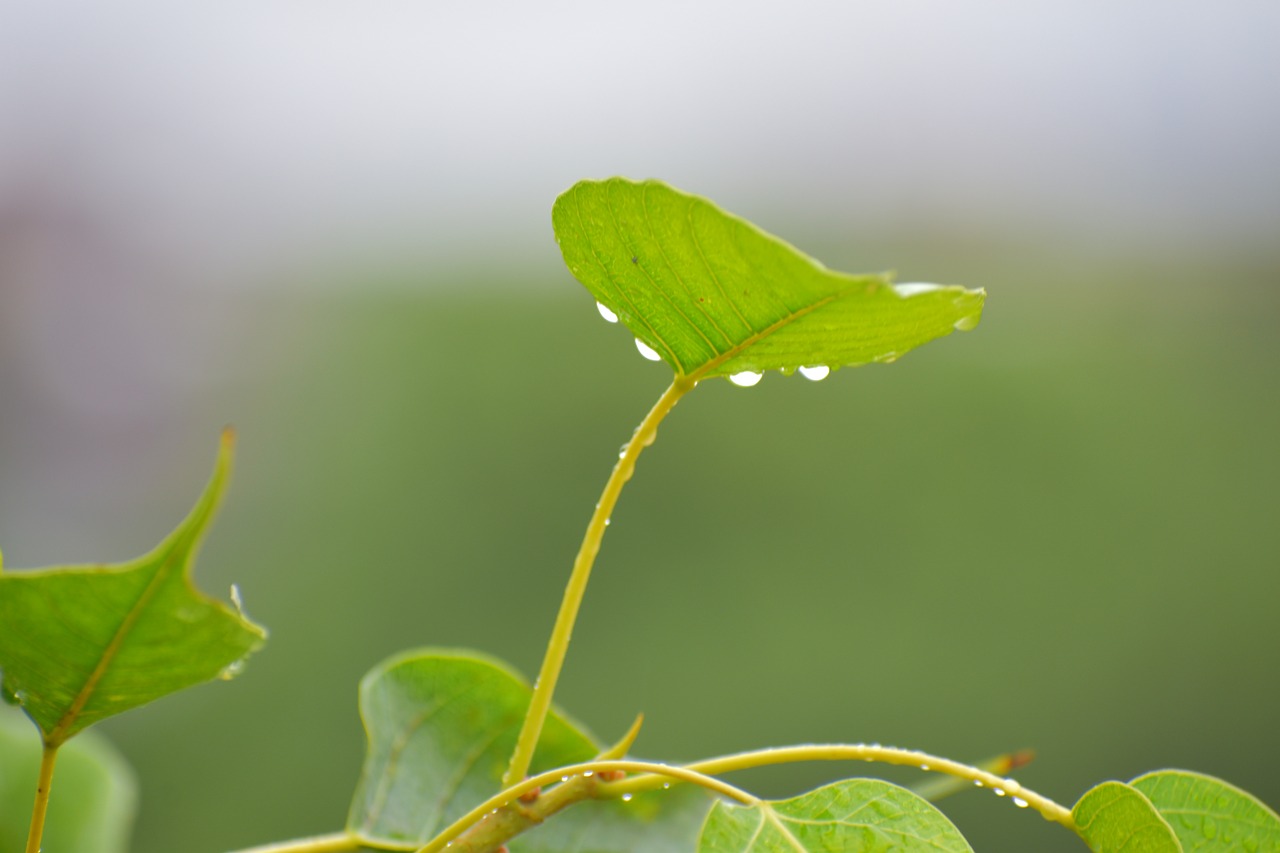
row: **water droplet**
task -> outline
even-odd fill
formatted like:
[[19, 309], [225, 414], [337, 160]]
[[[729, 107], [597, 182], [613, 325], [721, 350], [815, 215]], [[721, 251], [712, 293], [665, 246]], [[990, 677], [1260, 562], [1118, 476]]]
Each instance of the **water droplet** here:
[[672, 783], [668, 782], [664, 782], [663, 785], [663, 789], [670, 789]]
[[961, 331], [969, 331], [976, 328], [980, 320], [980, 315], [974, 315], [958, 319], [953, 325], [954, 329]]
[[930, 770], [930, 766], [926, 763], [922, 763], [919, 768], [923, 771], [928, 771]]
[[913, 282], [911, 283], [900, 283], [891, 285], [892, 289], [896, 292], [898, 296], [905, 298], [942, 289], [941, 285], [934, 283]]
[[242, 616], [244, 615], [242, 599], [238, 585], [233, 583], [230, 587], [230, 599], [238, 613]]
[[976, 779], [974, 781], [974, 785], [978, 787], [984, 787], [984, 783], [980, 780]]
[[644, 358], [651, 361], [660, 361], [662, 356], [656, 351], [637, 337], [635, 343], [637, 349]]
[[[594, 775], [594, 771], [588, 770], [582, 774], [582, 775], [587, 778], [591, 777]], [[606, 520], [606, 524], [608, 523]]]
[[818, 365], [814, 366], [801, 366], [799, 369], [800, 374], [811, 381], [820, 381], [826, 378], [830, 373], [830, 368], [825, 365]]
[[565, 776], [562, 776], [560, 782], [564, 783], [568, 782], [570, 777], [566, 775], [564, 775]]
[[1022, 798], [1018, 797], [1013, 797], [1011, 801], [1016, 807], [1021, 808], [1027, 808], [1029, 805], [1028, 801]]
[[992, 788], [993, 792], [996, 796], [1000, 797], [1004, 797], [1006, 793], [1003, 789], [999, 788]]
[[245, 664], [243, 659], [232, 662], [233, 663], [229, 664], [220, 672], [218, 677], [222, 680], [230, 680], [243, 671]]
[[759, 383], [763, 374], [761, 373], [749, 371], [743, 371], [729, 376], [729, 381], [740, 387], [751, 387]]
[[901, 354], [895, 351], [892, 351], [876, 357], [874, 360], [879, 363], [890, 364], [894, 362], [899, 358]]
[[597, 309], [601, 317], [606, 321], [610, 323], [618, 323], [618, 317], [615, 313], [602, 303], [597, 300], [596, 305]]
[[[611, 518], [606, 518], [604, 521], [604, 524], [607, 528], [611, 523]], [[590, 773], [589, 773], [585, 775], [590, 775]]]
[[633, 797], [633, 793], [624, 793], [621, 797], [623, 802], [630, 802]]

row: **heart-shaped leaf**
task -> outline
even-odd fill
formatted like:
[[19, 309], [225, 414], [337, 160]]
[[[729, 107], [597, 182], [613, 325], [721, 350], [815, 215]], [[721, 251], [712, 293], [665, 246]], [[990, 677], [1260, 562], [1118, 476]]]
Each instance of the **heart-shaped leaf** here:
[[1096, 786], [1085, 793], [1073, 808], [1072, 815], [1078, 833], [1095, 853], [1182, 853], [1183, 848], [1170, 826], [1142, 792], [1121, 782], [1109, 781]]
[[1280, 816], [1250, 794], [1216, 778], [1182, 770], [1166, 770], [1146, 774], [1133, 780], [1130, 784], [1145, 795], [1170, 825], [1186, 850], [1201, 853], [1240, 851], [1247, 853], [1275, 853], [1280, 850]]
[[233, 675], [245, 657], [263, 644], [266, 633], [234, 608], [196, 591], [190, 579], [194, 557], [225, 489], [231, 463], [233, 436], [226, 432], [211, 480], [192, 512], [153, 552], [125, 564], [49, 568], [0, 574], [0, 668], [3, 672], [3, 689], [38, 724], [46, 744], [55, 747], [97, 721], [201, 682]]
[[789, 800], [764, 802], [751, 806], [737, 806], [718, 800], [707, 817], [696, 849], [702, 853], [800, 853], [807, 851], [900, 851], [906, 853], [917, 851], [971, 853], [971, 848], [953, 824], [930, 803], [906, 789], [877, 779], [852, 779], [835, 782]]
[[889, 275], [852, 275], [831, 271], [781, 240], [699, 198], [654, 181], [613, 180], [580, 182], [555, 200], [552, 223], [567, 266], [604, 307], [606, 318], [616, 315], [637, 339], [670, 364], [677, 374], [695, 381], [708, 377], [814, 367], [827, 368], [893, 360], [913, 348], [954, 330], [973, 328], [979, 320], [985, 295], [981, 290], [914, 284], [893, 286]]
[[[368, 751], [347, 824], [348, 833], [368, 845], [390, 849], [416, 849], [497, 791], [532, 692], [528, 685], [497, 661], [468, 652], [427, 649], [400, 654], [375, 668], [360, 682], [360, 711], [368, 736]], [[567, 853], [590, 850], [599, 853], [690, 849], [710, 800], [700, 791], [682, 787], [635, 796], [631, 801], [580, 802], [508, 843], [513, 853]], [[547, 719], [532, 766], [532, 773], [589, 760], [598, 755], [603, 747], [555, 711]]]

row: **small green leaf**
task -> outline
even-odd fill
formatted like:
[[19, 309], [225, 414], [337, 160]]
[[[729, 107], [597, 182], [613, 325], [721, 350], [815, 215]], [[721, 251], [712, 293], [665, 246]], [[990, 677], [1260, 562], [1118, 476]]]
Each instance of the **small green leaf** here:
[[798, 853], [805, 851], [903, 851], [972, 851], [958, 829], [935, 807], [906, 789], [876, 779], [851, 779], [833, 783], [789, 800], [765, 802], [752, 806], [735, 806], [720, 800], [714, 805], [702, 829], [697, 848], [700, 853]]
[[[497, 791], [531, 695], [530, 687], [499, 662], [467, 652], [426, 649], [395, 656], [367, 673], [360, 686], [360, 712], [369, 738], [366, 759], [347, 823], [347, 831], [366, 844], [394, 849], [415, 849]], [[637, 796], [630, 803], [589, 801], [576, 804], [508, 844], [513, 853], [596, 851], [600, 853], [689, 849], [710, 800], [699, 791], [684, 787]], [[591, 760], [603, 748], [560, 714], [553, 712], [546, 722], [530, 772]]]
[[[132, 771], [108, 741], [91, 733], [65, 746], [59, 753], [56, 780], [44, 831], [43, 849], [50, 851], [93, 851], [97, 853], [126, 853], [136, 802], [136, 785]], [[0, 851], [22, 851], [25, 847], [42, 750], [31, 721], [13, 709], [0, 707]]]
[[14, 697], [39, 727], [47, 744], [55, 747], [97, 721], [215, 677], [231, 677], [243, 659], [262, 644], [266, 632], [231, 607], [197, 591], [190, 580], [194, 556], [224, 491], [231, 463], [233, 439], [230, 430], [225, 434], [212, 478], [195, 507], [175, 531], [150, 553], [126, 564], [47, 568], [0, 575], [0, 667], [3, 671], [4, 692]]
[[887, 274], [852, 275], [831, 271], [783, 241], [701, 199], [655, 181], [582, 181], [556, 199], [552, 223], [567, 266], [579, 281], [641, 341], [667, 361], [677, 374], [692, 380], [775, 369], [788, 372], [804, 366], [836, 367], [889, 361], [930, 340], [978, 324], [985, 296], [984, 291], [928, 285], [894, 285]]
[[1120, 782], [1108, 781], [1091, 788], [1077, 803], [1071, 812], [1078, 833], [1095, 853], [1182, 853], [1183, 849], [1172, 829], [1145, 795], [1136, 789]]
[[1244, 851], [1248, 853], [1275, 853], [1280, 850], [1280, 816], [1250, 794], [1216, 778], [1186, 771], [1166, 770], [1146, 774], [1133, 780], [1130, 784], [1145, 795], [1165, 818], [1187, 851]]

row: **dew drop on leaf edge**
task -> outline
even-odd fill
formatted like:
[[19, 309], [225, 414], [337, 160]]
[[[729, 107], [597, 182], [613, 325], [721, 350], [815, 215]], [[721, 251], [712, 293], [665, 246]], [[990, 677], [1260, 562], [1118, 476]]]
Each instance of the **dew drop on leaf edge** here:
[[728, 377], [729, 381], [740, 387], [751, 387], [759, 383], [763, 375], [762, 373], [750, 371], [745, 371], [733, 374]]
[[637, 349], [644, 358], [651, 361], [660, 361], [661, 357], [659, 353], [637, 337], [635, 343]]
[[618, 322], [618, 316], [601, 302], [597, 301], [596, 304], [597, 309], [601, 317], [607, 322], [614, 324]]
[[800, 374], [810, 381], [820, 381], [826, 378], [830, 373], [830, 368], [825, 365], [817, 365], [813, 366], [802, 366], [798, 369]]

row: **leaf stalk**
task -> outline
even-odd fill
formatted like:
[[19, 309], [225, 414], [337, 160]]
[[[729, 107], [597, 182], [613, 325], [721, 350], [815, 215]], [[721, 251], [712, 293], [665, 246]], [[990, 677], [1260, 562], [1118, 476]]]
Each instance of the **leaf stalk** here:
[[26, 853], [40, 853], [43, 832], [49, 800], [52, 779], [59, 745], [46, 743], [43, 746], [35, 799], [26, 847]]

